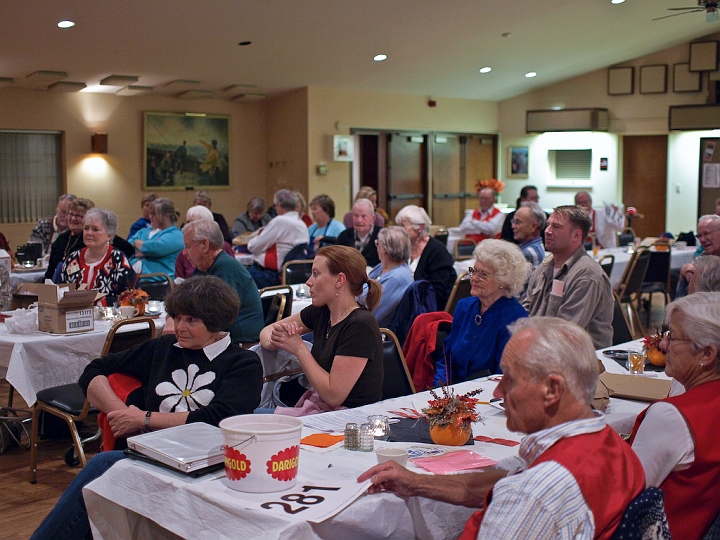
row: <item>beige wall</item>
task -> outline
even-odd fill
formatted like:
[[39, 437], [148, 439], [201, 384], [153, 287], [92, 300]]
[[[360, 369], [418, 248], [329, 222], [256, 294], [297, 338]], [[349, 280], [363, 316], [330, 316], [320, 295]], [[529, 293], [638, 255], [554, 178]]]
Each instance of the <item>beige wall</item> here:
[[[113, 95], [81, 93], [56, 95], [45, 92], [7, 89], [0, 92], [0, 129], [55, 130], [64, 132], [67, 170], [67, 191], [92, 199], [96, 205], [114, 210], [120, 218], [119, 234], [126, 236], [131, 223], [140, 216], [139, 201], [143, 194], [141, 176], [144, 172], [143, 157], [143, 111], [163, 111], [176, 112], [195, 111], [230, 115], [230, 190], [213, 190], [213, 210], [224, 214], [230, 225], [258, 187], [258, 178], [264, 183], [266, 147], [266, 118], [264, 103], [239, 104], [218, 100], [184, 101], [172, 98], [154, 96], [120, 97]], [[2, 229], [13, 247], [26, 241], [33, 224], [3, 224]], [[108, 132], [109, 153], [101, 157], [90, 153], [90, 137], [96, 131]], [[175, 202], [177, 208], [183, 215], [193, 200], [193, 192], [170, 191], [162, 193]]]
[[[687, 43], [620, 64], [635, 67], [635, 89], [631, 96], [607, 96], [607, 69], [602, 69], [526, 94], [499, 103], [499, 129], [501, 133], [500, 169], [507, 186], [503, 201], [512, 203], [519, 195], [520, 188], [527, 183], [536, 185], [539, 189], [542, 206], [546, 208], [572, 203], [574, 194], [579, 188], [559, 188], [547, 186], [552, 177], [547, 157], [549, 149], [593, 148], [592, 192], [595, 205], [604, 201], [636, 206], [643, 212], [642, 201], [622, 201], [622, 136], [630, 135], [668, 134], [668, 109], [670, 105], [702, 104], [706, 102], [707, 75], [703, 74], [703, 91], [695, 93], [673, 93], [673, 63], [689, 62], [689, 45]], [[667, 212], [666, 231], [695, 230], [697, 198], [699, 141], [701, 136], [708, 136], [708, 132], [686, 132], [681, 135], [670, 135], [668, 145]], [[592, 107], [608, 108], [610, 115], [610, 133], [525, 134], [525, 116], [527, 110], [554, 108]], [[665, 63], [668, 67], [668, 92], [664, 94], [639, 94], [640, 66]], [[511, 146], [528, 146], [530, 150], [529, 165], [529, 179], [507, 179], [507, 149]], [[599, 157], [608, 157], [610, 166], [607, 172], [599, 171]], [[718, 34], [701, 39], [717, 39]]]
[[[307, 166], [310, 197], [324, 192], [335, 200], [338, 216], [342, 216], [350, 208], [351, 165], [346, 162], [332, 162], [332, 137], [336, 134], [349, 134], [351, 128], [395, 129], [484, 133], [496, 133], [498, 129], [498, 108], [497, 103], [477, 100], [437, 99], [437, 107], [428, 108], [427, 97], [368, 92], [334, 88], [310, 87], [308, 97], [308, 157]], [[325, 162], [330, 170], [327, 176], [317, 176], [315, 167], [321, 162]]]

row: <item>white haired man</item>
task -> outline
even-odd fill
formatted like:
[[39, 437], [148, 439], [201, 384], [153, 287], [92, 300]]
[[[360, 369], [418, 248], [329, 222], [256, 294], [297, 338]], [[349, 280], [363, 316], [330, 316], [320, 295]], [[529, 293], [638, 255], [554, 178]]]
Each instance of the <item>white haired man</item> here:
[[598, 368], [593, 344], [587, 333], [575, 324], [555, 318], [537, 318], [518, 319], [510, 328], [512, 335], [503, 353], [501, 364], [503, 376], [494, 393], [495, 397], [503, 398], [508, 430], [527, 433], [519, 448], [520, 466], [511, 467], [512, 460], [505, 460], [494, 470], [458, 475], [418, 475], [390, 461], [374, 467], [359, 476], [358, 481], [371, 480], [370, 494], [388, 489], [402, 496], [422, 496], [468, 507], [482, 508], [470, 518], [460, 539], [532, 538], [536, 540], [562, 538], [610, 538], [617, 528], [628, 505], [645, 487], [645, 476], [639, 459], [631, 449], [605, 422], [603, 415], [592, 410], [591, 405], [597, 380]]
[[471, 239], [478, 243], [487, 238], [495, 238], [499, 239], [505, 219], [505, 215], [499, 209], [494, 206], [495, 200], [495, 192], [489, 188], [482, 188], [478, 190], [479, 207], [472, 212], [465, 216], [460, 225], [460, 231], [466, 235], [466, 237]]
[[338, 244], [353, 247], [359, 251], [365, 258], [368, 266], [374, 267], [380, 263], [376, 243], [380, 227], [374, 224], [375, 216], [375, 211], [373, 203], [368, 199], [358, 199], [353, 206], [353, 226], [340, 233], [338, 237]]

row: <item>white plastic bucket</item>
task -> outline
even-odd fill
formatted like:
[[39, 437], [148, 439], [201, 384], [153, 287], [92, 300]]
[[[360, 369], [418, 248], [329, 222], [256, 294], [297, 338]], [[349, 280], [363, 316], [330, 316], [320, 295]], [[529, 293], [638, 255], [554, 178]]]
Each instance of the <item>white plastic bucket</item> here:
[[266, 414], [248, 414], [224, 419], [219, 424], [224, 440], [225, 468], [228, 486], [238, 491], [256, 493], [274, 492], [289, 489], [295, 485], [298, 470], [300, 443], [303, 422], [298, 418], [280, 415]]

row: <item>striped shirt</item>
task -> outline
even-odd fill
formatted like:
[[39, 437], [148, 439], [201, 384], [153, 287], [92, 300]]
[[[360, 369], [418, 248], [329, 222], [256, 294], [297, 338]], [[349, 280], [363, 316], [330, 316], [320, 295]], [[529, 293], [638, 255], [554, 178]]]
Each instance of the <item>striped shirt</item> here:
[[[593, 539], [595, 531], [594, 517], [573, 475], [556, 462], [548, 461], [498, 481], [493, 489], [492, 501], [486, 512], [477, 539], [517, 538], [550, 539]], [[560, 439], [600, 431], [605, 428], [605, 416], [597, 412], [595, 417], [566, 423], [531, 434], [523, 438], [518, 454], [526, 463], [531, 464]]]
[[532, 264], [533, 270], [542, 263], [545, 257], [545, 252], [541, 237], [537, 237], [518, 245], [525, 259]]

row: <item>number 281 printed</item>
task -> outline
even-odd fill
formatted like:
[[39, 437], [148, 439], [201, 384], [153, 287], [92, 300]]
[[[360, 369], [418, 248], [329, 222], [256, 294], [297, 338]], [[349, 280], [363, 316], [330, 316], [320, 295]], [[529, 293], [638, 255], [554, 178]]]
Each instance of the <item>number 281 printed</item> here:
[[[336, 487], [308, 486], [302, 486], [302, 493], [292, 493], [281, 496], [280, 499], [286, 502], [274, 501], [263, 503], [261, 507], [269, 510], [276, 506], [280, 506], [287, 514], [297, 514], [305, 510], [310, 506], [324, 502], [325, 498], [319, 495], [303, 495], [313, 490], [318, 491], [338, 491], [342, 488]], [[297, 503], [299, 506], [295, 508], [289, 503]]]

